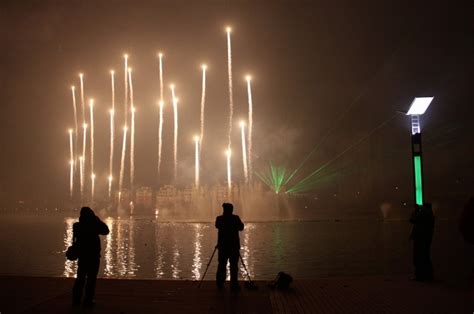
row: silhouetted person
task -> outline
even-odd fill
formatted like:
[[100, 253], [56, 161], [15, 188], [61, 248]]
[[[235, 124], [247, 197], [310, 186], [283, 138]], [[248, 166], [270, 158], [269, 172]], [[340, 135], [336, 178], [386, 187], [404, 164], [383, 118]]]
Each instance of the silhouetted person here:
[[239, 231], [244, 230], [244, 225], [238, 215], [233, 215], [233, 205], [229, 203], [225, 203], [222, 205], [223, 209], [223, 215], [217, 217], [216, 220], [215, 225], [218, 230], [218, 241], [217, 245], [218, 251], [218, 266], [216, 276], [216, 281], [218, 288], [222, 288], [226, 278], [226, 270], [227, 262], [229, 259], [230, 265], [231, 287], [234, 289], [239, 289], [238, 280], [238, 263], [240, 255], [240, 246]]
[[474, 197], [471, 197], [468, 202], [465, 206], [461, 214], [459, 224], [459, 228], [462, 235], [465, 241], [471, 244], [474, 244]]
[[434, 279], [433, 268], [430, 253], [431, 244], [433, 236], [435, 219], [432, 210], [431, 204], [425, 203], [423, 207], [415, 210], [411, 216], [410, 221], [413, 225], [412, 233], [410, 238], [413, 240], [413, 261], [415, 269], [415, 280], [420, 281], [430, 281]]
[[[459, 224], [459, 229], [465, 241], [470, 244], [474, 244], [474, 197], [471, 197], [468, 202], [465, 206], [461, 214]], [[469, 281], [472, 297], [474, 297], [474, 268], [470, 275]]]
[[85, 283], [85, 288], [84, 305], [89, 306], [94, 305], [94, 299], [96, 280], [99, 269], [101, 245], [99, 235], [106, 235], [110, 232], [108, 226], [97, 217], [91, 208], [87, 207], [81, 208], [79, 222], [74, 223], [73, 228], [73, 243], [77, 246], [78, 252], [78, 263], [77, 276], [73, 288], [73, 305], [79, 305], [81, 301]]

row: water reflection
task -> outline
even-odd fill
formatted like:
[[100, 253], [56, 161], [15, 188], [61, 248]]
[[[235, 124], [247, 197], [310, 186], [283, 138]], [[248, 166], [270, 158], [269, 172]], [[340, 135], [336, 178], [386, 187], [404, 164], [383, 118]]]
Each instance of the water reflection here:
[[105, 265], [104, 272], [105, 276], [109, 277], [114, 275], [115, 273], [113, 257], [113, 236], [114, 228], [113, 219], [110, 217], [105, 220], [105, 221], [110, 231], [106, 238], [105, 258]]
[[[103, 244], [101, 267], [99, 276], [114, 278], [131, 278], [186, 279], [199, 280], [204, 270], [207, 254], [215, 248], [216, 230], [207, 223], [166, 223], [144, 219], [128, 219], [107, 217], [104, 221], [109, 228], [110, 232], [106, 237], [100, 237]], [[251, 276], [253, 276], [253, 260], [251, 256], [250, 238], [254, 228], [253, 224], [247, 224], [246, 229], [241, 235], [242, 246], [241, 251], [242, 257], [247, 266]], [[76, 219], [68, 218], [64, 220], [65, 228], [63, 239], [63, 246], [64, 252], [72, 242], [73, 230], [73, 225]], [[68, 277], [75, 277], [78, 263], [65, 260], [63, 276]], [[217, 266], [217, 253], [209, 270], [210, 275]], [[242, 264], [240, 266], [241, 276], [245, 277], [245, 271]]]
[[195, 236], [194, 247], [193, 266], [192, 264], [193, 279], [198, 280], [200, 279], [200, 271], [202, 266], [201, 255], [201, 238], [203, 237], [202, 230], [203, 227], [202, 224], [194, 224]]
[[[73, 224], [75, 223], [75, 219], [69, 218], [65, 220], [66, 230], [64, 236], [64, 252], [66, 252], [67, 248], [72, 244], [73, 234]], [[77, 264], [76, 262], [65, 259], [64, 270], [63, 275], [66, 277], [75, 277], [77, 269]]]
[[[252, 268], [249, 262], [250, 251], [249, 244], [249, 235], [254, 227], [252, 224], [248, 224], [245, 226], [245, 230], [243, 233], [243, 247], [241, 244], [241, 250], [240, 252], [242, 259], [247, 267], [250, 276], [254, 276], [253, 275], [251, 271]], [[243, 278], [247, 278], [244, 267], [241, 262], [240, 266], [240, 270]]]
[[131, 277], [135, 277], [135, 274], [139, 266], [135, 263], [135, 249], [134, 236], [135, 222], [134, 218], [129, 220], [128, 245], [128, 260], [127, 275]]
[[176, 235], [172, 238], [174, 238], [173, 252], [172, 265], [171, 264], [172, 272], [172, 277], [173, 279], [177, 279], [181, 278], [179, 276], [181, 272], [180, 267], [179, 269], [180, 263], [180, 254], [178, 246], [177, 239]]
[[156, 218], [154, 222], [155, 240], [155, 248], [154, 253], [155, 259], [154, 263], [155, 275], [157, 279], [159, 279], [163, 278], [164, 272], [164, 267], [164, 265], [165, 267], [163, 255], [167, 252], [162, 248], [161, 241], [162, 240], [159, 230], [160, 232], [160, 227], [156, 220]]

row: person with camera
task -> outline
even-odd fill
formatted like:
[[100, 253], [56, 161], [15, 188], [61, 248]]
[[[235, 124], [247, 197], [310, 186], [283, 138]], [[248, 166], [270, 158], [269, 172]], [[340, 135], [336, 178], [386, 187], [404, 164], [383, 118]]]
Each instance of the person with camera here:
[[109, 234], [109, 227], [97, 217], [91, 208], [87, 207], [82, 207], [80, 213], [79, 222], [74, 223], [73, 228], [73, 246], [78, 262], [77, 276], [73, 288], [73, 305], [80, 305], [85, 284], [84, 306], [93, 306], [97, 274], [99, 270], [101, 246], [99, 235], [105, 235]]

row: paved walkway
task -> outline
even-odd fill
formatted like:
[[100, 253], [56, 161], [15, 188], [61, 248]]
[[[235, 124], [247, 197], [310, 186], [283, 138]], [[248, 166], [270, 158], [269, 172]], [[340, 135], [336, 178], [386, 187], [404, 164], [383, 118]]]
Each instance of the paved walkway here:
[[196, 282], [188, 281], [153, 280], [125, 280], [103, 279], [98, 280], [96, 297], [97, 305], [92, 309], [73, 309], [70, 304], [73, 279], [61, 278], [26, 277], [0, 277], [0, 314], [15, 313], [199, 313], [258, 313], [262, 314], [279, 313], [473, 313], [472, 300], [469, 293], [446, 287], [440, 283], [425, 284], [409, 281], [404, 277], [373, 277], [323, 278], [316, 280], [295, 280], [292, 290], [284, 292], [270, 290], [263, 281], [257, 282], [259, 290], [248, 290], [243, 285], [240, 293], [231, 293], [228, 288], [221, 292], [217, 291], [213, 282], [207, 281], [198, 289]]

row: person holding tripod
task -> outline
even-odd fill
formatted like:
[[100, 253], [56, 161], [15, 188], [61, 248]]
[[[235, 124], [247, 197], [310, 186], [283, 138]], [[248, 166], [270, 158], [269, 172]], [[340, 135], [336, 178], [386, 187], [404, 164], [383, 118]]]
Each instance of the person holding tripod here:
[[218, 240], [217, 244], [218, 254], [218, 264], [216, 276], [216, 283], [218, 288], [222, 290], [226, 277], [226, 272], [227, 260], [230, 264], [231, 290], [240, 290], [240, 287], [238, 283], [238, 265], [240, 254], [240, 245], [239, 232], [245, 228], [239, 216], [233, 214], [233, 205], [230, 203], [223, 203], [223, 215], [218, 216], [216, 219], [215, 225], [218, 230]]

